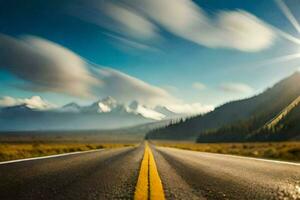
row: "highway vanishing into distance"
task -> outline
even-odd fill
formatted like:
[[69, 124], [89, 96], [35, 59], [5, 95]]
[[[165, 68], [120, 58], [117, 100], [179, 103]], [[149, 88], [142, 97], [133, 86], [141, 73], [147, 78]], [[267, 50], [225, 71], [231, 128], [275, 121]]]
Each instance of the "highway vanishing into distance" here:
[[[149, 144], [150, 150], [146, 151], [147, 144], [138, 146], [115, 149], [110, 149], [53, 157], [0, 164], [0, 200], [27, 199], [71, 199], [144, 199], [153, 199], [151, 191], [156, 190], [156, 194], [161, 199], [221, 199], [300, 199], [300, 164], [293, 163], [272, 161], [218, 154], [196, 152], [171, 148], [157, 147]], [[140, 180], [149, 182], [145, 196], [136, 197], [136, 191]], [[152, 178], [153, 174], [159, 174], [158, 178]], [[149, 176], [143, 179], [143, 173]], [[159, 182], [163, 186], [159, 191]], [[154, 160], [150, 161], [152, 156]]]

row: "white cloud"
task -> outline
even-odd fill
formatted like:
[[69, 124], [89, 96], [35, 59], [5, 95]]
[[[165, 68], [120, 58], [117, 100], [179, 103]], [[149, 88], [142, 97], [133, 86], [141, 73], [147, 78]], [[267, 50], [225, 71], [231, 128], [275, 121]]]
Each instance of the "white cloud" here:
[[133, 9], [129, 7], [123, 6], [122, 4], [105, 2], [104, 7], [104, 12], [108, 14], [117, 24], [117, 26], [114, 26], [113, 29], [117, 30], [119, 33], [137, 37], [141, 39], [146, 39], [153, 38], [157, 36], [156, 31], [156, 26], [140, 14]]
[[0, 99], [0, 107], [8, 107], [12, 106], [23, 105], [23, 104], [30, 108], [34, 109], [43, 110], [50, 109], [55, 107], [55, 105], [48, 102], [44, 100], [40, 97], [38, 96], [34, 96], [30, 98], [23, 98], [25, 99], [18, 98], [14, 98], [9, 96], [5, 96], [1, 98]]
[[178, 88], [174, 86], [170, 85], [165, 85], [163, 86], [162, 87], [162, 88], [171, 93], [175, 93], [179, 92]]
[[[68, 95], [79, 97], [90, 97], [95, 98], [111, 96], [122, 102], [126, 103], [135, 100], [143, 104], [151, 106], [162, 105], [169, 105], [176, 109], [189, 113], [198, 112], [205, 112], [212, 107], [196, 104], [188, 105], [173, 96], [167, 91], [162, 88], [149, 84], [141, 80], [116, 70], [109, 68], [98, 66], [93, 66], [73, 52], [55, 43], [39, 38], [31, 36], [23, 39], [17, 39], [4, 35], [0, 35], [0, 51], [0, 67], [6, 70], [26, 83], [25, 88], [33, 91], [62, 93]], [[16, 105], [21, 103], [25, 103], [40, 109], [46, 107], [40, 97], [35, 97], [28, 99], [14, 99], [10, 97], [6, 97], [0, 100], [0, 105]]]
[[194, 82], [192, 86], [194, 89], [198, 90], [202, 90], [206, 89], [206, 85], [202, 83], [198, 82]]
[[3, 97], [0, 99], [0, 106], [3, 107], [16, 105], [16, 100], [14, 98], [7, 96]]
[[55, 43], [39, 38], [31, 36], [21, 40], [16, 39], [4, 35], [0, 35], [0, 46], [2, 47], [0, 51], [0, 66], [20, 79], [24, 80], [28, 84], [24, 87], [29, 90], [44, 92], [55, 92], [80, 97], [87, 97], [112, 96], [121, 101], [127, 102], [135, 100], [148, 105], [172, 103], [177, 102], [176, 98], [172, 97], [168, 92], [161, 88], [149, 84], [143, 81], [113, 69], [96, 66], [92, 66], [85, 61], [79, 56], [71, 51]]
[[226, 92], [235, 93], [249, 93], [253, 92], [253, 87], [252, 89], [249, 85], [242, 83], [224, 83], [219, 86], [219, 87], [222, 91]]
[[154, 86], [147, 83], [141, 80], [116, 70], [109, 68], [102, 68], [97, 70], [98, 74], [98, 78], [103, 82], [103, 87], [96, 88], [99, 95], [111, 96], [122, 102], [127, 102], [127, 103], [131, 101], [136, 100], [141, 103], [148, 105], [155, 105], [160, 104], [164, 105], [172, 103], [176, 103], [179, 101], [171, 95], [165, 90], [159, 87]]
[[[101, 11], [96, 15], [84, 18], [91, 22], [107, 28], [115, 32], [137, 39], [151, 39], [156, 38], [159, 34], [159, 28], [166, 30], [173, 34], [197, 44], [212, 48], [228, 48], [251, 52], [263, 50], [271, 46], [275, 37], [275, 33], [270, 26], [258, 18], [248, 12], [242, 10], [226, 11], [220, 11], [211, 17], [193, 1], [189, 0], [124, 0], [120, 1], [104, 2], [98, 3]], [[106, 17], [103, 17], [103, 13], [106, 13]], [[108, 21], [107, 17], [111, 18]]]
[[168, 108], [172, 111], [176, 113], [194, 114], [201, 114], [206, 113], [213, 110], [214, 108], [214, 106], [210, 105], [204, 105], [200, 103], [193, 103], [191, 104], [179, 104], [169, 105]]
[[219, 40], [214, 45], [212, 42], [212, 46], [219, 47], [217, 46], [224, 47], [233, 48], [245, 51], [258, 51], [270, 47], [274, 41], [275, 37], [274, 31], [265, 23], [253, 15], [245, 11], [240, 10], [236, 11], [224, 11], [219, 13], [217, 23], [220, 24], [216, 27], [219, 32], [216, 36], [217, 38], [219, 35]]
[[17, 77], [27, 82], [23, 88], [38, 91], [49, 91], [68, 94], [73, 96], [86, 97], [90, 97], [91, 95], [90, 86], [101, 84], [101, 82], [93, 77], [86, 67], [85, 61], [71, 51], [59, 45], [44, 39], [32, 36], [25, 37], [21, 39], [17, 39], [4, 35], [0, 35], [0, 67], [15, 75]]
[[177, 101], [169, 93], [162, 89], [148, 84], [140, 80], [113, 69], [97, 66], [97, 68], [91, 66], [79, 56], [67, 49], [55, 43], [39, 38], [31, 36], [21, 40], [2, 35], [0, 37], [0, 46], [3, 47], [0, 51], [0, 67], [10, 72], [27, 83], [24, 88], [35, 91], [48, 92], [56, 92], [81, 97], [91, 97], [95, 95], [112, 96], [123, 102], [137, 100], [146, 104], [164, 103]]
[[141, 4], [143, 10], [148, 16], [152, 18], [163, 27], [174, 34], [201, 45], [215, 48], [219, 47], [224, 48], [231, 48], [246, 51], [256, 51], [264, 49], [268, 47], [272, 44], [275, 34], [269, 26], [259, 19], [248, 12], [240, 10], [234, 11], [221, 11], [213, 18], [207, 16], [205, 12], [193, 2], [189, 0], [172, 0], [172, 2], [165, 0], [143, 0]]
[[128, 102], [136, 99], [142, 103], [149, 104], [176, 102], [176, 99], [171, 96], [168, 92], [158, 87], [153, 86], [133, 77], [113, 69], [100, 67], [99, 71], [97, 68], [89, 66], [84, 60], [74, 53], [67, 49], [61, 46], [46, 40], [32, 36], [22, 40], [15, 39], [1, 34], [0, 39], [0, 44], [3, 50], [0, 50], [0, 67], [1, 67], [27, 82], [26, 88], [32, 90], [56, 92], [82, 97], [98, 95], [108, 96], [112, 96], [121, 101]]

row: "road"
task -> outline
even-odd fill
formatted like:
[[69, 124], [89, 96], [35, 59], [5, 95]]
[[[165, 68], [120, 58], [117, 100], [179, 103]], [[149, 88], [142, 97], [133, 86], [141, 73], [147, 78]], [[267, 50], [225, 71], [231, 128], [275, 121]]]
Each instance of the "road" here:
[[31, 199], [38, 200], [47, 199], [52, 200], [59, 199], [70, 200], [74, 199], [78, 200], [93, 199], [130, 199], [133, 195], [138, 174], [140, 161], [143, 155], [143, 146], [136, 148], [131, 147], [118, 149], [106, 150], [95, 152], [87, 153], [37, 160], [12, 163], [0, 165], [0, 200], [12, 200], [17, 199], [24, 200]]
[[160, 175], [165, 188], [165, 196], [169, 199], [237, 199], [235, 200], [247, 199], [251, 200], [256, 199], [300, 199], [300, 165], [274, 162], [241, 157], [217, 154], [196, 152], [171, 148], [156, 148], [154, 154], [159, 170]]
[[[157, 168], [163, 187], [164, 195], [166, 199], [239, 199], [300, 199], [300, 165], [294, 164], [260, 160], [248, 158], [175, 149], [151, 146]], [[133, 199], [139, 174], [140, 166], [144, 153], [144, 144], [137, 147], [131, 147], [107, 150], [43, 159], [4, 164], [0, 164], [0, 200], [27, 199], [116, 199]]]

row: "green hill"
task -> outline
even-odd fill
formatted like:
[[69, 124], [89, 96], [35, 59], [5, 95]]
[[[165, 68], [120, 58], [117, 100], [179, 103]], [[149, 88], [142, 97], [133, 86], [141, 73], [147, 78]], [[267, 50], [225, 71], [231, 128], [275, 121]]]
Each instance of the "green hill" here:
[[246, 99], [230, 102], [223, 105], [217, 108], [213, 111], [207, 114], [187, 119], [178, 123], [168, 125], [166, 127], [154, 130], [148, 133], [147, 137], [153, 139], [191, 140], [197, 139], [201, 142], [234, 141], [245, 141], [251, 134], [265, 125], [272, 119], [276, 119], [276, 116], [284, 110], [300, 96], [300, 73], [297, 72], [281, 81], [257, 96]]
[[279, 113], [276, 117], [272, 119], [266, 124], [265, 125], [263, 128], [263, 129], [267, 129], [270, 130], [276, 128], [280, 122], [284, 119], [290, 114], [293, 109], [297, 108], [297, 107], [300, 103], [300, 96], [295, 99], [295, 100]]
[[274, 119], [257, 131], [249, 135], [248, 140], [257, 141], [271, 141], [292, 140], [300, 140], [300, 97], [299, 97], [290, 105]]

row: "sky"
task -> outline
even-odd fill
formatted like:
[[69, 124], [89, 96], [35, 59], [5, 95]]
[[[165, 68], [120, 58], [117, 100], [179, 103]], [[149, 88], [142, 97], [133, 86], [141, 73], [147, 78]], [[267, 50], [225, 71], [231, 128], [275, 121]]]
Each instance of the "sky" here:
[[300, 69], [300, 27], [297, 19], [300, 19], [300, 4], [298, 0], [193, 0], [60, 0], [44, 1], [40, 0], [10, 1], [0, 0], [0, 104], [5, 105], [25, 101], [32, 96], [38, 96], [54, 105], [60, 106], [73, 101], [83, 104], [87, 104], [110, 95], [124, 104], [134, 100], [149, 106], [166, 105], [174, 109], [195, 112], [205, 112], [226, 102], [251, 96], [260, 93], [280, 80]]

